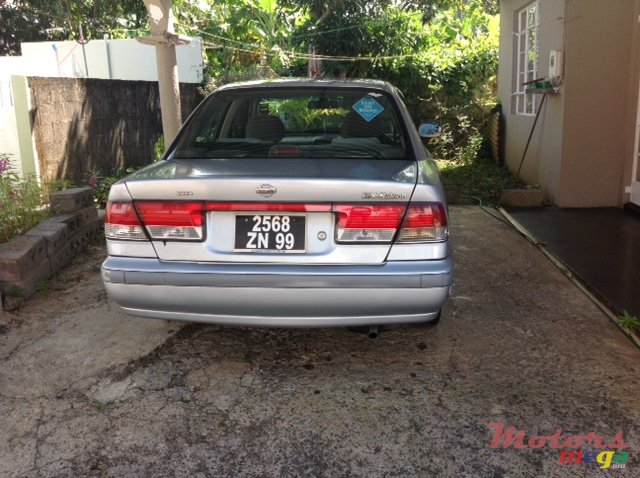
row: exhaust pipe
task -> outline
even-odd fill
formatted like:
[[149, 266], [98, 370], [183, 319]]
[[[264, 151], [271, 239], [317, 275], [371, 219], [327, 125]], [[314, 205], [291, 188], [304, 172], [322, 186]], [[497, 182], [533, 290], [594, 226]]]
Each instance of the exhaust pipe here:
[[371, 325], [370, 327], [369, 325], [369, 330], [368, 335], [370, 339], [375, 339], [377, 338], [379, 334], [378, 327], [377, 325]]

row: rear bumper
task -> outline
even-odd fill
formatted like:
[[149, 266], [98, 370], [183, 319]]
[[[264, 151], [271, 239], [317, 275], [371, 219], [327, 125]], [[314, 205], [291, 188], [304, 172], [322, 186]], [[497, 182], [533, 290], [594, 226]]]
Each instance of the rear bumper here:
[[440, 309], [448, 297], [452, 280], [453, 264], [451, 259], [432, 261], [401, 261], [371, 266], [351, 266], [319, 265], [307, 266], [251, 264], [205, 264], [162, 262], [156, 259], [139, 259], [120, 257], [109, 257], [102, 266], [102, 277], [109, 296], [123, 312], [137, 316], [219, 324], [300, 327], [364, 325], [429, 321], [436, 318]]

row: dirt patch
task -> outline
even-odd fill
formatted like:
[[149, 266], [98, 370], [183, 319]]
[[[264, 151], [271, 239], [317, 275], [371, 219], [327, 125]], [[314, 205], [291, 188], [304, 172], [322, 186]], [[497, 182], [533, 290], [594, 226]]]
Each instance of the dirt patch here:
[[5, 312], [3, 317], [8, 329], [14, 328], [26, 321], [33, 321], [44, 316], [48, 317], [55, 314], [83, 306], [90, 307], [97, 304], [104, 304], [106, 300], [106, 293], [100, 279], [100, 267], [106, 256], [106, 250], [102, 240], [88, 245], [87, 250], [73, 258], [70, 265], [48, 281], [42, 281], [39, 286], [39, 291], [27, 301], [19, 300], [14, 310], [10, 312]]

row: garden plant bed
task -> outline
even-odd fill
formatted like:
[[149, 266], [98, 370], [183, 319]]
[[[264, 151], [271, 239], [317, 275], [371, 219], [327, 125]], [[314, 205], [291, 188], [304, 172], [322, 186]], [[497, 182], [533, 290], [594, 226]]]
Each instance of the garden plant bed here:
[[56, 214], [44, 220], [24, 234], [16, 236], [0, 246], [0, 289], [5, 309], [14, 307], [17, 302], [11, 298], [27, 299], [39, 289], [46, 287], [46, 281], [66, 267], [79, 252], [86, 250], [88, 244], [98, 236], [101, 228], [101, 221], [93, 201], [93, 190], [89, 188], [74, 188], [53, 193], [51, 197], [51, 210]]

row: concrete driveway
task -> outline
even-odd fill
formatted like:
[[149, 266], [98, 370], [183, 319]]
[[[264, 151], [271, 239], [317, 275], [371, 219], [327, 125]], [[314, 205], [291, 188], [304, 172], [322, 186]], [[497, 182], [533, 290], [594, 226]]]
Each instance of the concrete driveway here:
[[[52, 283], [53, 291], [39, 294], [17, 313], [5, 314], [0, 343], [0, 476], [50, 477], [55, 476], [119, 476], [234, 477], [242, 476], [535, 477], [602, 476], [604, 463], [617, 468], [625, 458], [627, 469], [610, 469], [611, 476], [640, 476], [640, 352], [553, 265], [514, 231], [477, 208], [455, 207], [452, 211], [456, 274], [454, 294], [438, 327], [406, 326], [385, 332], [376, 340], [343, 329], [275, 330], [194, 325], [123, 317], [109, 308], [97, 272], [103, 251], [99, 246]], [[559, 464], [561, 452], [582, 444], [583, 463]], [[504, 449], [504, 440], [491, 446], [501, 426], [515, 426], [514, 443]], [[534, 437], [556, 435], [555, 442]], [[525, 432], [520, 448], [517, 431]], [[596, 435], [604, 436], [601, 450]]]

